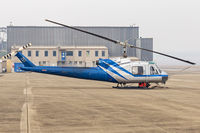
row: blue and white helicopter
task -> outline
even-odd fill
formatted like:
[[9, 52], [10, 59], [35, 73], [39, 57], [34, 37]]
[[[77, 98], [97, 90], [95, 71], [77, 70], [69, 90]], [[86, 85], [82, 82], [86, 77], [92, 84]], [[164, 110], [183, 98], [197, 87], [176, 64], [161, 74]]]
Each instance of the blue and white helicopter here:
[[169, 55], [158, 52], [151, 50], [138, 47], [135, 46], [127, 43], [128, 42], [122, 42], [111, 39], [103, 36], [86, 31], [59, 23], [54, 21], [48, 20], [46, 20], [46, 21], [66, 27], [75, 30], [88, 34], [107, 40], [119, 45], [123, 46], [124, 51], [123, 52], [123, 58], [101, 59], [99, 59], [96, 63], [97, 67], [70, 67], [48, 66], [37, 66], [33, 64], [30, 60], [23, 55], [20, 51], [32, 45], [30, 43], [7, 55], [3, 56], [4, 59], [8, 58], [11, 56], [17, 56], [19, 59], [24, 65], [24, 67], [21, 67], [22, 70], [40, 73], [50, 74], [70, 77], [77, 78], [92, 80], [105, 81], [110, 82], [117, 83], [117, 88], [120, 87], [124, 87], [128, 83], [139, 83], [139, 87], [144, 87], [148, 88], [150, 85], [150, 83], [161, 83], [165, 84], [168, 79], [168, 74], [165, 72], [159, 69], [159, 68], [154, 62], [140, 61], [132, 61], [131, 58], [127, 58], [127, 47], [140, 49], [158, 54], [172, 58], [178, 60], [194, 65], [195, 65], [195, 63], [185, 60]]

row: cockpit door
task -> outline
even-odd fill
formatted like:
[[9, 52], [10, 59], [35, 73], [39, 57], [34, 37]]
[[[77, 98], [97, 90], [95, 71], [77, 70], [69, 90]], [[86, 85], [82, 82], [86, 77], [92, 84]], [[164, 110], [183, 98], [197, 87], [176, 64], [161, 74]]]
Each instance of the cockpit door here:
[[149, 68], [149, 75], [147, 79], [148, 82], [158, 82], [162, 79], [161, 78], [159, 75], [160, 73], [158, 68], [154, 65], [149, 65], [148, 70]]

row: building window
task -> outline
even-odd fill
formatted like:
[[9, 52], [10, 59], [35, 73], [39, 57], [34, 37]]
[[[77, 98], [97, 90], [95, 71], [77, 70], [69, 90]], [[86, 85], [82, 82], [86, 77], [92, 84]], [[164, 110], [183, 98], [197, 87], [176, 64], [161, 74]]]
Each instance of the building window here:
[[45, 51], [45, 55], [47, 58], [48, 54], [48, 51]]
[[86, 51], [86, 56], [89, 56], [90, 55], [90, 51]]
[[72, 61], [69, 61], [69, 64], [72, 65]]
[[78, 51], [78, 56], [82, 56], [82, 51]]
[[66, 56], [73, 56], [73, 51], [66, 51]]
[[96, 61], [93, 61], [93, 67], [96, 66]]
[[74, 61], [74, 65], [77, 65], [77, 61]]
[[39, 51], [36, 51], [36, 57], [40, 56], [39, 55]]
[[95, 51], [95, 56], [98, 57], [98, 51]]
[[56, 56], [56, 51], [53, 51], [53, 56]]
[[46, 65], [46, 61], [43, 61], [43, 65]]
[[79, 61], [79, 65], [82, 65], [82, 61]]
[[106, 56], [105, 55], [105, 51], [102, 51], [102, 57]]
[[28, 56], [31, 57], [31, 51], [28, 51]]

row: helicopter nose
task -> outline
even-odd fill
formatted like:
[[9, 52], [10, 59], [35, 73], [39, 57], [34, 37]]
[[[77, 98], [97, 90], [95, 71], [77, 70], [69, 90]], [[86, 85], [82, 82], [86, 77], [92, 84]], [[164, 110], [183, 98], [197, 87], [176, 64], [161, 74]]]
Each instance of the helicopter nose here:
[[162, 82], [165, 83], [166, 83], [166, 82], [168, 79], [168, 74], [166, 72], [162, 71]]
[[168, 75], [164, 75], [166, 76], [162, 76], [162, 82], [165, 83], [166, 83], [166, 82], [168, 79]]
[[162, 77], [162, 83], [164, 83], [165, 84], [168, 79], [168, 74], [166, 72], [162, 71], [161, 73]]

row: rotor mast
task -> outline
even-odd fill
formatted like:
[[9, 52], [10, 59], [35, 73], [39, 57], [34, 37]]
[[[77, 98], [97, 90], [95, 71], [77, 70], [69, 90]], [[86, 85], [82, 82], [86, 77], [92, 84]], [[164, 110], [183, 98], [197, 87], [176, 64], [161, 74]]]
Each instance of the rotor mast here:
[[127, 47], [125, 45], [123, 48], [123, 57], [126, 58], [127, 58]]
[[123, 48], [123, 57], [126, 58], [127, 58], [127, 48], [130, 44], [129, 45], [127, 41], [123, 42], [117, 41], [116, 45], [117, 44], [118, 44], [122, 46]]

